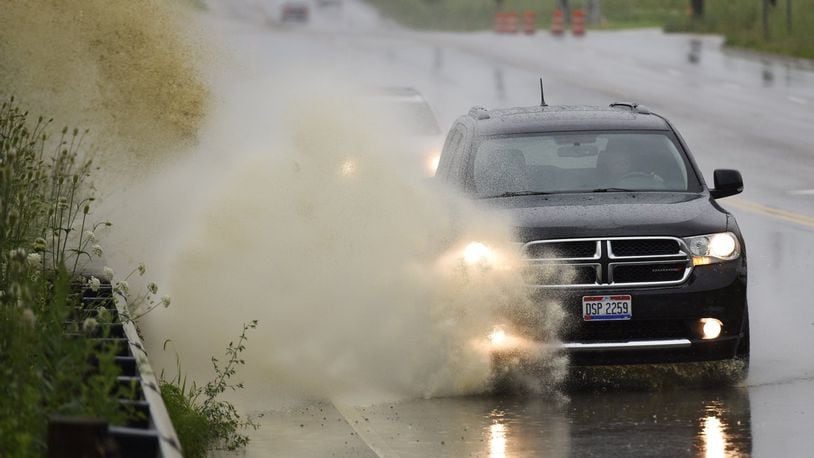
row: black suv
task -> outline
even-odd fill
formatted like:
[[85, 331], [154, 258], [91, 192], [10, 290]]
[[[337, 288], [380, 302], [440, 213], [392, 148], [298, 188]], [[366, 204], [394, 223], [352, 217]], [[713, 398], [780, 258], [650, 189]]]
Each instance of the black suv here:
[[684, 362], [735, 359], [748, 363], [749, 335], [747, 300], [747, 267], [744, 241], [734, 217], [716, 203], [717, 199], [740, 193], [743, 186], [740, 173], [734, 170], [714, 170], [715, 189], [708, 189], [683, 139], [668, 120], [634, 103], [615, 103], [607, 107], [541, 106], [491, 110], [476, 107], [456, 121], [447, 136], [435, 179], [450, 184], [489, 207], [509, 214], [515, 225], [517, 239], [524, 260], [522, 276], [537, 300], [559, 300], [567, 316], [561, 342], [574, 365]]

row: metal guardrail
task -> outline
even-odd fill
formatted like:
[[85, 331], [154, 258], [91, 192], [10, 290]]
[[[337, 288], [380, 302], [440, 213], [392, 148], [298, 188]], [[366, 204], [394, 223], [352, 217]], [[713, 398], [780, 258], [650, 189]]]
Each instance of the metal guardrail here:
[[160, 392], [160, 386], [151, 367], [142, 341], [132, 321], [121, 322], [119, 318], [127, 315], [127, 311], [114, 301], [112, 288], [109, 283], [103, 283], [97, 292], [83, 288], [81, 312], [87, 316], [96, 313], [99, 307], [105, 307], [115, 317], [109, 329], [109, 335], [103, 339], [118, 346], [118, 353], [115, 360], [121, 369], [121, 373], [117, 381], [123, 384], [133, 384], [136, 389], [137, 395], [135, 399], [118, 399], [123, 408], [132, 408], [143, 414], [143, 419], [124, 426], [116, 425], [107, 427], [107, 437], [113, 441], [118, 455], [124, 458], [137, 457], [181, 458], [183, 455], [179, 441]]

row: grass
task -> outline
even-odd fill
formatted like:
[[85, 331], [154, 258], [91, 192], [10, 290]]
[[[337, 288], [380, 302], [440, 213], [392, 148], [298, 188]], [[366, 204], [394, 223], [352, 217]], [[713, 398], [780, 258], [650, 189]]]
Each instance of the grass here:
[[[422, 30], [446, 30], [467, 31], [492, 29], [496, 5], [494, 0], [417, 0], [413, 1], [389, 0], [366, 0], [385, 14], [410, 27]], [[686, 14], [686, 0], [641, 0], [634, 2], [627, 0], [602, 0], [601, 5], [604, 21], [592, 27], [601, 28], [654, 27]], [[504, 10], [526, 11], [531, 10], [537, 13], [539, 27], [548, 28], [555, 1], [523, 0], [504, 0]], [[583, 0], [571, 0], [572, 8], [584, 8], [587, 3]]]
[[247, 330], [256, 328], [257, 322], [253, 321], [244, 325], [237, 343], [229, 342], [226, 352], [227, 362], [221, 367], [218, 360], [212, 357], [215, 378], [201, 387], [193, 383], [188, 386], [186, 378], [181, 375], [180, 358], [178, 364], [178, 371], [175, 378], [166, 381], [161, 373], [160, 385], [162, 396], [186, 456], [191, 457], [203, 457], [212, 449], [236, 450], [245, 446], [249, 439], [240, 432], [247, 428], [257, 429], [257, 425], [249, 418], [243, 421], [233, 405], [219, 398], [224, 392], [243, 388], [242, 383], [231, 383], [229, 379], [236, 374], [237, 367], [246, 364], [239, 356], [245, 349], [247, 338]]
[[[762, 24], [762, 0], [719, 1], [709, 0], [705, 1], [705, 17], [699, 21], [691, 18], [688, 11], [689, 0], [601, 0], [602, 21], [598, 24], [588, 24], [588, 28], [609, 29], [652, 27], [663, 27], [668, 31], [680, 31], [723, 34], [726, 38], [726, 44], [731, 46], [807, 58], [814, 58], [814, 0], [793, 0], [793, 11], [792, 32], [786, 29], [786, 1], [778, 0], [769, 13], [769, 37], [764, 36]], [[492, 0], [365, 0], [386, 15], [407, 26], [420, 30], [471, 31], [492, 29], [496, 3]], [[504, 0], [504, 9], [519, 11], [533, 10], [537, 13], [539, 28], [548, 28], [555, 2], [534, 0]], [[571, 0], [572, 8], [586, 7], [587, 1]]]
[[814, 59], [814, 0], [792, 0], [792, 31], [788, 30], [786, 20], [786, 1], [778, 0], [776, 6], [769, 9], [768, 20], [768, 36], [764, 35], [762, 2], [757, 0], [749, 2], [706, 2], [705, 17], [699, 21], [686, 17], [666, 23], [665, 30], [723, 34], [726, 38], [726, 45], [760, 51]]

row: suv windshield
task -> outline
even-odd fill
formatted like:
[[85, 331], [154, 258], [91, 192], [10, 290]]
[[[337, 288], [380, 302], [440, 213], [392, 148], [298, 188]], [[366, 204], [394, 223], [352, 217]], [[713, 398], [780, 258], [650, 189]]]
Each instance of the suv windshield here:
[[687, 191], [699, 187], [692, 175], [686, 159], [670, 135], [660, 132], [573, 132], [567, 133], [520, 135], [483, 138], [475, 152], [474, 165], [474, 185], [478, 197], [488, 197], [518, 194], [543, 193], [637, 191]]

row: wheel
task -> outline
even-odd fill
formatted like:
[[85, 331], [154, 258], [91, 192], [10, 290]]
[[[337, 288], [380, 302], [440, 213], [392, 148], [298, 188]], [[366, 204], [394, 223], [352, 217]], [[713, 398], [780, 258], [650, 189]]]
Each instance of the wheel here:
[[750, 330], [749, 317], [748, 302], [744, 307], [744, 312], [739, 342], [736, 350], [735, 361], [740, 362], [743, 366], [740, 376], [740, 380], [743, 380], [747, 377], [750, 363]]

